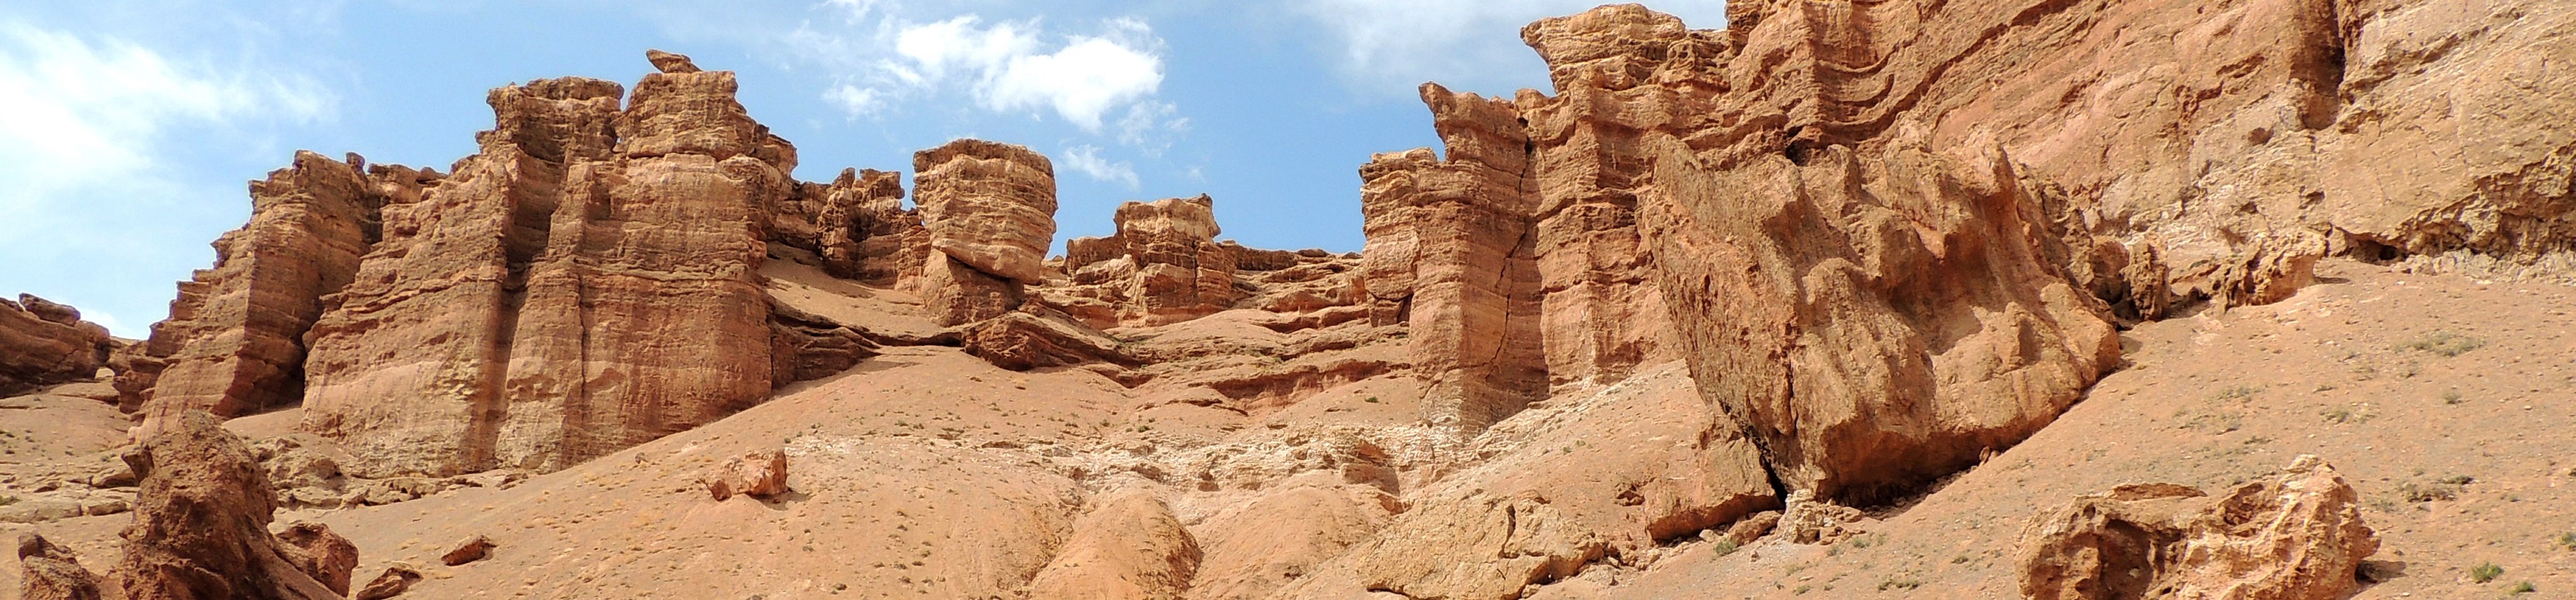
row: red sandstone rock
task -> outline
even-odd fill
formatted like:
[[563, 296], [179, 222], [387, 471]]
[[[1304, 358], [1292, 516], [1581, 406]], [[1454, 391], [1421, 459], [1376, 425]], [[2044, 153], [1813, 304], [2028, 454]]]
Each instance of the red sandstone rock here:
[[445, 475], [503, 467], [551, 470], [722, 417], [766, 398], [772, 383], [772, 332], [758, 278], [768, 206], [787, 196], [794, 151], [748, 118], [735, 100], [731, 72], [681, 72], [648, 74], [622, 113], [614, 83], [582, 79], [543, 80], [493, 91], [497, 128], [483, 136], [483, 149], [416, 203], [387, 207], [385, 241], [363, 260], [361, 274], [314, 329], [305, 428], [341, 441], [356, 457], [351, 473]]
[[2359, 587], [2355, 569], [2380, 546], [2374, 532], [2360, 521], [2357, 496], [2331, 466], [2304, 454], [2274, 478], [2244, 485], [2223, 497], [2209, 497], [2195, 489], [2175, 484], [2127, 485], [2106, 493], [2079, 497], [2069, 506], [2032, 523], [2024, 533], [2020, 561], [2022, 594], [2039, 600], [2137, 598], [2145, 595], [2256, 600], [2327, 600], [2347, 597]]
[[275, 508], [268, 483], [246, 445], [209, 414], [199, 411], [172, 416], [128, 458], [144, 476], [131, 522], [121, 533], [125, 547], [114, 572], [129, 600], [172, 600], [206, 598], [288, 599], [341, 598], [330, 587], [298, 567], [298, 552], [266, 530]]
[[287, 530], [276, 534], [282, 554], [299, 570], [316, 579], [337, 594], [347, 594], [350, 590], [352, 575], [358, 563], [358, 551], [354, 544], [319, 522], [305, 521], [292, 524]]
[[97, 377], [97, 371], [109, 361], [114, 342], [102, 326], [79, 320], [78, 310], [23, 293], [18, 301], [0, 300], [0, 396], [14, 395], [45, 386]]
[[400, 595], [424, 578], [417, 568], [405, 563], [396, 563], [389, 566], [377, 577], [351, 596], [351, 600], [382, 600]]
[[99, 600], [102, 596], [100, 579], [79, 564], [77, 555], [69, 550], [53, 544], [37, 533], [23, 533], [19, 536], [17, 554], [23, 573], [20, 590], [22, 600]]
[[1057, 206], [1052, 165], [1046, 158], [1021, 146], [962, 138], [939, 147], [915, 153], [916, 197], [933, 248], [985, 274], [1024, 283], [1040, 283], [1045, 255], [1055, 231], [1053, 216]]
[[145, 434], [160, 421], [189, 410], [205, 410], [228, 418], [294, 402], [303, 397], [304, 334], [324, 311], [324, 296], [338, 292], [357, 276], [360, 258], [376, 240], [383, 205], [416, 197], [425, 177], [403, 167], [377, 167], [371, 174], [357, 157], [338, 162], [311, 152], [297, 152], [293, 166], [271, 172], [266, 180], [251, 183], [252, 220], [216, 241], [217, 263], [181, 285], [169, 319], [156, 324], [137, 361], [142, 373], [120, 378], [120, 391], [131, 397], [126, 401], [145, 414]]
[[1069, 239], [1064, 267], [1076, 282], [1096, 286], [1088, 295], [1109, 305], [1112, 317], [1090, 323], [1094, 326], [1154, 326], [1193, 319], [1231, 308], [1239, 296], [1236, 286], [1236, 251], [1213, 240], [1221, 231], [1214, 219], [1212, 199], [1204, 196], [1123, 203], [1115, 213], [1116, 232], [1113, 236]]
[[1057, 315], [1044, 315], [1027, 311], [1014, 311], [982, 322], [967, 332], [964, 339], [964, 350], [1006, 369], [1021, 370], [1043, 367], [1068, 366], [1099, 362], [1118, 364], [1134, 364], [1137, 360], [1125, 351], [1121, 342], [1115, 338]]
[[1201, 547], [1166, 505], [1149, 490], [1128, 489], [1108, 494], [1073, 524], [1072, 536], [1030, 583], [1030, 597], [1075, 600], [1178, 600], [1185, 598], [1202, 556]]
[[486, 536], [480, 535], [473, 535], [454, 544], [451, 549], [441, 555], [440, 559], [443, 564], [450, 566], [457, 566], [484, 559], [497, 545]]
[[766, 500], [790, 490], [787, 485], [787, 457], [782, 449], [750, 453], [718, 464], [704, 481], [712, 497], [719, 502], [738, 494]]

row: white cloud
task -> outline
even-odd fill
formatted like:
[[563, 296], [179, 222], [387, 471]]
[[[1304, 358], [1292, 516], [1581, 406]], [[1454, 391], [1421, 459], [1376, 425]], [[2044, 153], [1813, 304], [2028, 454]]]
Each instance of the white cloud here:
[[852, 116], [866, 116], [875, 114], [885, 108], [885, 102], [881, 92], [872, 88], [863, 88], [844, 82], [827, 90], [824, 95], [825, 99], [831, 102]]
[[1079, 145], [1065, 149], [1063, 155], [1065, 164], [1096, 180], [1121, 183], [1131, 191], [1140, 189], [1140, 181], [1131, 164], [1123, 161], [1111, 161], [1101, 157], [1101, 148], [1089, 145]]
[[[35, 28], [19, 23], [0, 23], [0, 207], [22, 215], [41, 205], [98, 201], [80, 193], [103, 187], [127, 186], [156, 179], [157, 146], [173, 128], [196, 126], [222, 127], [249, 118], [309, 122], [329, 115], [336, 99], [309, 78], [222, 72], [206, 64], [175, 61], [152, 49], [117, 39], [91, 41], [72, 34]], [[31, 232], [15, 226], [0, 225], [0, 244]]]
[[807, 26], [790, 35], [788, 41], [820, 61], [845, 71], [845, 82], [826, 91], [825, 98], [855, 117], [878, 115], [902, 101], [962, 91], [984, 110], [1005, 113], [1052, 114], [1088, 132], [1103, 133], [1110, 115], [1138, 106], [1171, 106], [1153, 101], [1164, 78], [1161, 41], [1144, 21], [1129, 18], [1103, 20], [1096, 34], [1054, 35], [1035, 20], [989, 22], [974, 13], [928, 23], [907, 21], [869, 0], [832, 0], [825, 5], [842, 9], [853, 21], [874, 14], [882, 15], [875, 28], [856, 39]]
[[[1362, 88], [1411, 95], [1416, 83], [1440, 80], [1462, 90], [1509, 84], [1545, 85], [1545, 71], [1526, 68], [1538, 61], [1518, 37], [1519, 28], [1538, 19], [1578, 13], [1600, 4], [1598, 0], [1409, 0], [1398, 2], [1379, 0], [1295, 0], [1291, 8], [1324, 26], [1338, 55], [1338, 69]], [[1682, 17], [1689, 26], [1699, 28], [1723, 27], [1724, 0], [1668, 0], [1651, 5], [1653, 9]], [[1481, 89], [1487, 93], [1509, 96], [1508, 89]]]

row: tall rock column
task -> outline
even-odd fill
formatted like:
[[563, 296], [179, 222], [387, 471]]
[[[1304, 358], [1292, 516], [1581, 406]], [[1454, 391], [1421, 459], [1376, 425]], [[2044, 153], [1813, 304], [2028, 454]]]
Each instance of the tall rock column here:
[[700, 71], [677, 55], [661, 54], [624, 111], [617, 110], [621, 87], [606, 81], [566, 78], [501, 88], [490, 94], [498, 125], [481, 136], [482, 150], [417, 203], [386, 210], [386, 240], [363, 260], [362, 273], [314, 329], [305, 428], [337, 439], [356, 456], [348, 470], [361, 475], [448, 474], [501, 467], [551, 470], [722, 417], [767, 398], [772, 378], [769, 314], [757, 273], [764, 256], [768, 208], [788, 197], [794, 149], [753, 122], [735, 100], [732, 73]]
[[957, 325], [996, 317], [1015, 309], [1025, 300], [1024, 285], [1042, 282], [1043, 262], [1055, 231], [1056, 189], [1050, 160], [1022, 146], [966, 139], [915, 153], [916, 197], [933, 252], [926, 257], [920, 287], [927, 312], [942, 325]]
[[349, 469], [362, 475], [448, 474], [493, 468], [492, 436], [508, 413], [502, 388], [531, 261], [545, 244], [574, 165], [610, 159], [622, 85], [591, 79], [561, 77], [494, 89], [486, 99], [496, 112], [496, 128], [478, 135], [481, 149], [416, 202], [385, 207], [383, 241], [363, 259], [357, 280], [334, 299], [312, 331], [304, 428], [337, 439], [358, 458]]
[[1455, 95], [1433, 84], [1422, 88], [1450, 156], [1443, 162], [1426, 149], [1377, 155], [1361, 169], [1364, 225], [1363, 278], [1379, 322], [1406, 322], [1416, 349], [1416, 367], [1428, 384], [1426, 416], [1431, 422], [1473, 432], [1521, 410], [1547, 392], [1547, 367], [1542, 341], [1538, 271], [1533, 255], [1530, 217], [1536, 196], [1528, 178], [1528, 142], [1515, 108], [1507, 102], [1470, 95]]
[[391, 196], [416, 194], [423, 178], [411, 169], [379, 167], [372, 178], [354, 155], [346, 163], [299, 150], [292, 165], [251, 184], [252, 216], [248, 223], [216, 240], [217, 263], [181, 285], [169, 319], [154, 325], [151, 337], [142, 347], [133, 373], [120, 377], [118, 386], [128, 407], [145, 411], [148, 425], [186, 410], [206, 410], [227, 418], [300, 401], [303, 389], [304, 334], [323, 313], [323, 297], [348, 285], [357, 274], [359, 259], [377, 238], [381, 208]]

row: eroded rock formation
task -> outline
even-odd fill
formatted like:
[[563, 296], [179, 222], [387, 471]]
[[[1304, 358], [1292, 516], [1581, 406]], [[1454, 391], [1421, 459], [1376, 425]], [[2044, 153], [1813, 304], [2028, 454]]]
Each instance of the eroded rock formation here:
[[2019, 559], [2022, 594], [2038, 600], [2141, 598], [2145, 597], [2327, 600], [2347, 597], [2360, 586], [2355, 569], [2380, 546], [2375, 533], [2360, 520], [2357, 494], [2330, 465], [2304, 454], [2274, 477], [2244, 485], [2222, 497], [2210, 497], [2199, 490], [2176, 484], [2127, 484], [2109, 492], [2078, 497], [2071, 505], [2034, 521], [2024, 533]]
[[28, 294], [21, 294], [16, 302], [0, 298], [0, 397], [18, 394], [43, 386], [95, 378], [101, 368], [107, 365], [116, 345], [104, 327], [81, 320], [78, 310]]
[[1021, 146], [967, 139], [915, 153], [916, 198], [933, 253], [927, 256], [919, 287], [928, 313], [942, 325], [958, 325], [996, 317], [1019, 307], [1025, 299], [1024, 286], [1042, 282], [1045, 253], [1052, 244], [1056, 198], [1052, 165], [1046, 158]]
[[1127, 490], [1109, 494], [1073, 524], [1072, 536], [1030, 583], [1031, 597], [1108, 600], [1179, 600], [1185, 597], [1203, 554], [1198, 544], [1164, 504], [1148, 490]]
[[131, 600], [177, 600], [203, 598], [229, 598], [294, 600], [339, 598], [343, 595], [302, 568], [310, 555], [267, 531], [276, 506], [267, 481], [246, 444], [207, 412], [193, 411], [165, 417], [162, 427], [126, 458], [143, 477], [132, 522], [121, 532], [124, 548], [113, 573]]
[[771, 326], [757, 271], [764, 257], [765, 208], [787, 196], [794, 150], [743, 114], [731, 72], [676, 69], [647, 75], [621, 112], [619, 85], [599, 80], [557, 79], [498, 89], [490, 97], [499, 124], [482, 136], [482, 150], [417, 202], [386, 207], [385, 239], [365, 258], [358, 278], [313, 329], [305, 427], [349, 445], [360, 460], [348, 470], [362, 475], [446, 475], [505, 466], [546, 471], [706, 422], [765, 399], [772, 385]]
[[323, 315], [324, 297], [339, 292], [357, 277], [360, 258], [381, 235], [381, 212], [386, 204], [413, 202], [439, 174], [396, 166], [368, 166], [354, 154], [339, 162], [311, 152], [297, 152], [293, 164], [250, 184], [251, 221], [216, 240], [217, 262], [180, 285], [168, 320], [157, 323], [117, 382], [126, 407], [144, 412], [147, 430], [160, 421], [192, 409], [229, 417], [294, 403], [304, 398], [305, 332]]
[[1049, 304], [1075, 312], [1094, 327], [1155, 326], [1194, 319], [1232, 308], [1239, 296], [1236, 283], [1238, 249], [1219, 244], [1214, 238], [1222, 231], [1215, 220], [1212, 198], [1202, 195], [1191, 198], [1172, 198], [1149, 202], [1124, 202], [1115, 213], [1116, 234], [1106, 237], [1088, 237], [1069, 239], [1062, 267], [1076, 285], [1058, 288], [1070, 293], [1048, 294]]

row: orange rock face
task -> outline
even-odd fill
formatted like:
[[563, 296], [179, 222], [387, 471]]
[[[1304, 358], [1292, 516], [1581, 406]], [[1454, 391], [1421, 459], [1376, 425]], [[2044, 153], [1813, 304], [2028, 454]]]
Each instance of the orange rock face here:
[[1204, 196], [1123, 203], [1115, 213], [1116, 232], [1113, 236], [1069, 239], [1063, 267], [1077, 285], [1092, 286], [1079, 300], [1050, 295], [1050, 304], [1076, 304], [1086, 300], [1102, 306], [1100, 318], [1090, 321], [1096, 326], [1154, 326], [1189, 320], [1231, 308], [1240, 295], [1235, 287], [1238, 250], [1217, 243], [1214, 238], [1222, 231], [1215, 221], [1212, 198]]
[[1054, 235], [1055, 185], [1050, 161], [1021, 146], [963, 139], [915, 154], [916, 198], [932, 252], [926, 258], [920, 287], [928, 312], [942, 325], [955, 325], [988, 319], [1017, 308], [1026, 298], [1022, 286], [1042, 282], [1043, 261]]
[[131, 373], [119, 378], [126, 405], [143, 411], [151, 423], [193, 409], [230, 417], [297, 402], [303, 396], [302, 366], [307, 353], [303, 334], [323, 314], [323, 296], [339, 292], [356, 277], [360, 257], [381, 234], [380, 212], [385, 203], [417, 200], [420, 189], [437, 175], [399, 167], [366, 167], [354, 155], [344, 163], [309, 152], [298, 152], [293, 166], [270, 173], [268, 179], [251, 183], [252, 217], [246, 225], [216, 240], [217, 264], [182, 283], [169, 320], [156, 324]]
[[788, 469], [787, 457], [784, 451], [772, 450], [752, 453], [719, 463], [704, 482], [714, 500], [723, 501], [735, 495], [742, 495], [763, 499], [767, 499], [788, 491], [787, 481]]
[[267, 532], [275, 507], [269, 485], [245, 443], [205, 412], [199, 411], [169, 416], [162, 427], [126, 458], [143, 476], [131, 524], [121, 532], [125, 547], [114, 571], [127, 599], [140, 600], [178, 600], [202, 598], [310, 599], [339, 598], [343, 596], [301, 568], [297, 558], [307, 556]]
[[78, 310], [22, 293], [16, 302], [0, 298], [0, 396], [14, 395], [42, 386], [93, 378], [108, 363], [114, 344], [104, 327], [80, 320]]
[[549, 470], [709, 421], [765, 399], [772, 383], [771, 326], [756, 271], [764, 257], [764, 207], [788, 195], [792, 150], [742, 114], [729, 71], [648, 74], [621, 113], [618, 85], [591, 79], [545, 80], [492, 92], [498, 127], [483, 136], [483, 150], [416, 203], [387, 207], [385, 240], [365, 259], [359, 278], [314, 329], [305, 427], [348, 444], [359, 459], [349, 470], [358, 474], [454, 474], [503, 466]]
[[79, 564], [78, 556], [34, 533], [22, 533], [18, 540], [17, 556], [24, 574], [19, 590], [21, 600], [97, 600], [102, 599], [100, 578]]

